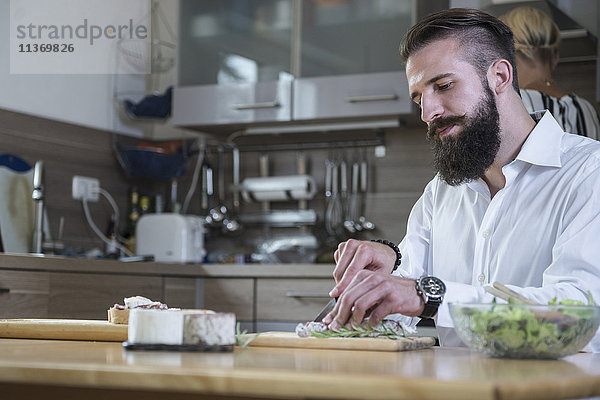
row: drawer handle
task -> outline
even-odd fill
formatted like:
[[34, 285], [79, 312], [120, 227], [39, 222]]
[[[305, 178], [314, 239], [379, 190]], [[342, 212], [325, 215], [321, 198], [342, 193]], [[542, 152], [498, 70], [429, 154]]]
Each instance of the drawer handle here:
[[358, 96], [348, 97], [347, 96], [346, 101], [350, 103], [366, 102], [383, 101], [396, 100], [398, 99], [398, 95], [394, 94], [385, 94], [383, 95], [372, 95]]
[[232, 105], [233, 108], [237, 110], [243, 110], [260, 109], [277, 108], [281, 107], [281, 104], [277, 101], [273, 101], [271, 102], [252, 103], [250, 104], [236, 104]]
[[299, 298], [331, 298], [328, 294], [316, 293], [293, 292], [286, 292], [286, 296], [288, 297]]
[[0, 286], [0, 294], [7, 293], [11, 292], [10, 291], [10, 288], [1, 288]]

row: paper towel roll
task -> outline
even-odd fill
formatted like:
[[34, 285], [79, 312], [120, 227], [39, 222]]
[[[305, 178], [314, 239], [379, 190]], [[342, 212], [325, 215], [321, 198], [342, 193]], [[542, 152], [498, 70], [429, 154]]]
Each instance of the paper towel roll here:
[[313, 177], [309, 175], [287, 175], [285, 176], [277, 176], [265, 177], [247, 178], [242, 181], [241, 188], [242, 196], [246, 202], [260, 201], [280, 201], [303, 200], [309, 200], [313, 198], [316, 192], [316, 183]]

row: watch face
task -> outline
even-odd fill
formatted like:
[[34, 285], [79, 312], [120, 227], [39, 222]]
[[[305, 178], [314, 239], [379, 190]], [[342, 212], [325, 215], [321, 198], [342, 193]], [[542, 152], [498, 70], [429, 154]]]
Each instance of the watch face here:
[[421, 290], [429, 296], [432, 297], [440, 297], [444, 295], [446, 291], [446, 287], [442, 280], [438, 278], [432, 276], [429, 276], [421, 278], [420, 283]]

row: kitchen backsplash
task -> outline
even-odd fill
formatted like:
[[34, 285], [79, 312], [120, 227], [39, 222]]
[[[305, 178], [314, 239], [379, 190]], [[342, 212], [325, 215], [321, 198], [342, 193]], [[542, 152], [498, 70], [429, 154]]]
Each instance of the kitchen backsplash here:
[[[72, 199], [71, 195], [72, 175], [80, 175], [99, 178], [101, 187], [113, 194], [118, 204], [125, 206], [128, 185], [112, 152], [111, 135], [107, 132], [0, 109], [0, 130], [1, 152], [17, 155], [33, 166], [37, 160], [43, 160], [45, 165], [45, 202], [51, 235], [56, 238], [58, 231], [60, 218], [64, 216], [64, 228], [63, 239], [67, 247], [90, 249], [95, 246], [103, 247], [85, 221], [81, 203]], [[98, 227], [104, 227], [108, 221], [110, 207], [104, 202], [89, 204]]]
[[[99, 178], [100, 186], [114, 197], [121, 210], [121, 224], [125, 223], [128, 191], [132, 183], [124, 174], [113, 153], [112, 133], [0, 109], [0, 138], [3, 152], [17, 155], [33, 165], [37, 160], [44, 160], [45, 167], [46, 206], [51, 233], [56, 238], [60, 219], [64, 217], [63, 241], [66, 247], [77, 249], [105, 248], [87, 224], [80, 202], [71, 198], [72, 176], [77, 175]], [[370, 235], [400, 240], [405, 230], [406, 217], [412, 205], [433, 173], [430, 166], [429, 148], [424, 138], [423, 128], [390, 130], [386, 135], [386, 156], [382, 158], [373, 158], [373, 147], [368, 150], [372, 178], [366, 200], [366, 215], [378, 228]], [[316, 210], [322, 217], [325, 202], [324, 187], [324, 175], [325, 161], [331, 153], [328, 149], [306, 151], [307, 173], [313, 175], [317, 183], [317, 194], [313, 200], [308, 201], [307, 208]], [[296, 151], [270, 151], [271, 175], [296, 174]], [[258, 176], [258, 164], [259, 152], [241, 152], [241, 177]], [[106, 228], [110, 215], [110, 206], [102, 199], [97, 203], [90, 203], [93, 218], [102, 231]], [[193, 176], [193, 159], [185, 174], [179, 181], [178, 198], [182, 202]], [[225, 159], [226, 182], [228, 188], [231, 181], [231, 153], [227, 153]], [[198, 214], [200, 207], [197, 191], [187, 211]], [[148, 190], [168, 192], [166, 185], [154, 185]], [[257, 205], [242, 203], [242, 210], [253, 210]], [[223, 241], [242, 242], [243, 234]], [[339, 151], [352, 157], [354, 149]], [[231, 204], [231, 193], [226, 196], [227, 203]], [[224, 239], [220, 236], [215, 239], [217, 243]]]
[[[71, 198], [71, 187], [73, 174], [99, 178], [101, 187], [113, 196], [121, 208], [121, 224], [125, 223], [128, 190], [133, 182], [128, 180], [113, 153], [113, 137], [111, 132], [89, 128], [0, 109], [0, 130], [1, 152], [18, 155], [32, 165], [38, 160], [45, 161], [46, 204], [51, 234], [56, 237], [60, 218], [64, 216], [64, 231], [63, 240], [66, 246], [78, 250], [105, 247], [88, 226], [80, 202]], [[433, 174], [429, 146], [425, 139], [424, 125], [419, 123], [406, 128], [388, 129], [385, 136], [386, 156], [381, 158], [374, 157], [372, 147], [368, 149], [370, 173], [369, 191], [366, 200], [366, 215], [378, 229], [359, 236], [366, 238], [386, 238], [397, 242], [403, 237], [407, 218], [412, 206]], [[587, 98], [595, 104], [595, 62], [581, 62], [559, 64], [556, 79], [567, 88]], [[333, 154], [330, 149], [304, 150], [308, 173], [314, 177], [318, 186], [316, 196], [306, 204], [307, 208], [316, 210], [321, 219], [325, 206], [324, 182], [325, 178], [325, 160]], [[296, 159], [298, 151], [269, 151], [270, 175], [297, 174]], [[262, 152], [246, 151], [241, 153], [241, 178], [260, 175], [258, 161]], [[93, 217], [100, 229], [104, 229], [109, 221], [110, 206], [102, 200], [90, 205]], [[249, 235], [215, 236], [212, 245], [237, 249]], [[193, 177], [193, 160], [178, 185], [178, 199], [182, 202]], [[141, 189], [168, 194], [168, 184], [153, 185], [141, 183]], [[227, 187], [231, 182], [231, 153], [226, 153], [225, 166]], [[188, 211], [193, 214], [201, 210], [197, 191]], [[257, 204], [242, 203], [242, 212], [256, 210]], [[356, 153], [352, 148], [340, 152], [350, 160]], [[273, 234], [262, 228], [258, 228], [258, 234]], [[231, 193], [225, 199], [231, 207]]]

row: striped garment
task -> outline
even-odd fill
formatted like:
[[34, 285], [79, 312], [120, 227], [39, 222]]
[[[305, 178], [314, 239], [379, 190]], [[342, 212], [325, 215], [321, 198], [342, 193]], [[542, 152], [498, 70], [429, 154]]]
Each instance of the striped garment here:
[[536, 90], [526, 89], [520, 89], [521, 97], [526, 108], [531, 114], [535, 111], [549, 110], [556, 120], [566, 132], [573, 133], [599, 140], [600, 138], [600, 125], [598, 113], [592, 104], [588, 101], [574, 94], [568, 94], [560, 98], [553, 97]]

